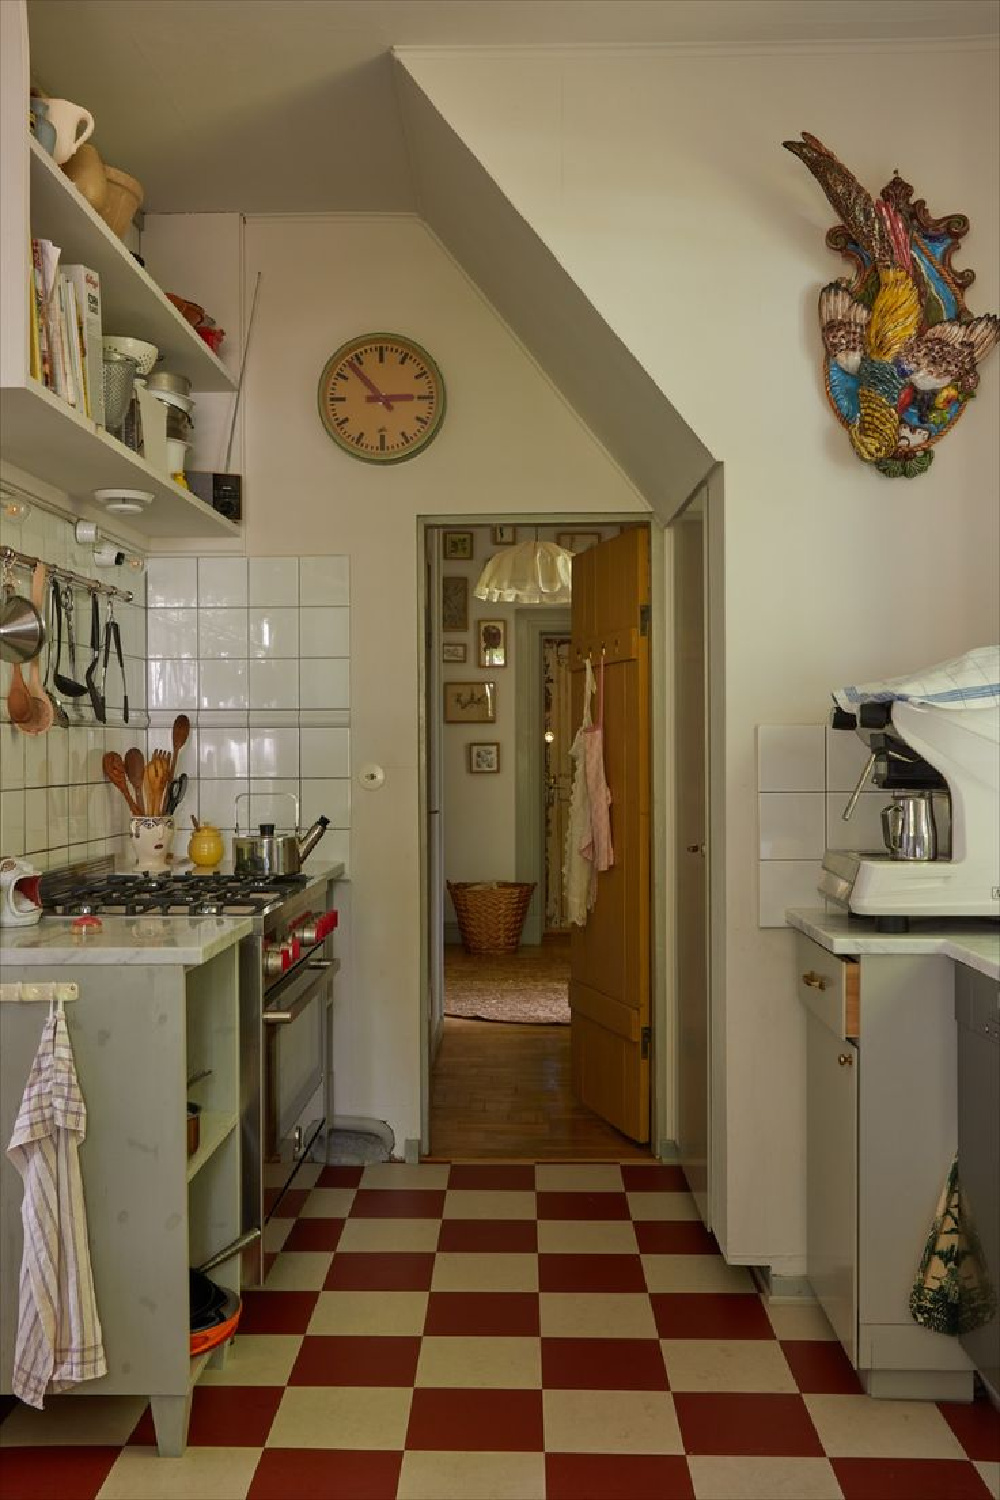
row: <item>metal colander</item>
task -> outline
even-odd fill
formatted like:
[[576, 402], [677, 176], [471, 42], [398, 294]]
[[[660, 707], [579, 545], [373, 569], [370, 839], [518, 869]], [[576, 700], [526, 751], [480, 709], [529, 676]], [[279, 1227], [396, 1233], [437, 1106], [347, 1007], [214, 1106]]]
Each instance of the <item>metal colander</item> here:
[[103, 366], [103, 388], [105, 412], [105, 425], [108, 431], [117, 432], [121, 427], [131, 400], [138, 363], [133, 357], [110, 351], [104, 353]]

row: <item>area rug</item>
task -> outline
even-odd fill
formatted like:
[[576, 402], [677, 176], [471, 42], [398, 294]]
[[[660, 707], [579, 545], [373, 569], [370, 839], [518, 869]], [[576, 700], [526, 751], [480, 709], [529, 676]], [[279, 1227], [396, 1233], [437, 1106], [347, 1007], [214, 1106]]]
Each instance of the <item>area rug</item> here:
[[446, 983], [444, 1014], [460, 1018], [517, 1024], [569, 1025], [571, 1017], [566, 982], [536, 981], [531, 985], [521, 981], [502, 983]]

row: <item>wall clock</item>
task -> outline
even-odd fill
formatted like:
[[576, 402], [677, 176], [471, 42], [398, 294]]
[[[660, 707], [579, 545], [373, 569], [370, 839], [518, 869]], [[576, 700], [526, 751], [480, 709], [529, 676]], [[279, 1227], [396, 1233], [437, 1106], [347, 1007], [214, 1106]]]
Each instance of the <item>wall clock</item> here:
[[318, 386], [318, 410], [327, 433], [344, 451], [361, 460], [379, 464], [399, 463], [423, 451], [440, 430], [446, 403], [444, 382], [439, 368], [428, 352], [413, 340], [397, 334], [373, 333], [351, 339], [335, 351], [324, 367]]

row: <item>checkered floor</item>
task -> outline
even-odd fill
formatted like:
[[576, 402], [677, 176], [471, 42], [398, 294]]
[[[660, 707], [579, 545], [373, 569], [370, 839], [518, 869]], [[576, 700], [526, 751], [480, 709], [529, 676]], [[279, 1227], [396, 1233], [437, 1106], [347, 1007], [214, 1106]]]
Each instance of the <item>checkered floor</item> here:
[[990, 1406], [871, 1401], [865, 1396], [822, 1315], [811, 1305], [764, 1306], [746, 1270], [727, 1267], [699, 1220], [678, 1168], [654, 1165], [394, 1165], [309, 1170], [312, 1180], [283, 1201], [286, 1217], [272, 1222], [273, 1249], [280, 1249], [264, 1290], [247, 1293], [241, 1330], [224, 1371], [208, 1372], [194, 1393], [188, 1452], [179, 1461], [156, 1457], [151, 1422], [140, 1401], [94, 1397], [52, 1398], [41, 1415], [18, 1405], [0, 1427], [0, 1493], [4, 1500], [499, 1500], [942, 1500], [989, 1500], [1000, 1474], [1000, 1417]]

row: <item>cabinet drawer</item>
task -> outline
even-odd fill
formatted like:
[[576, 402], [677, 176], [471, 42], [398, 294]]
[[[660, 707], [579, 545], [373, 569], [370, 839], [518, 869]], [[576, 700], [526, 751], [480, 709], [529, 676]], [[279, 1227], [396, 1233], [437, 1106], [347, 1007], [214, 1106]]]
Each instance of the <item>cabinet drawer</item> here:
[[796, 944], [797, 990], [799, 999], [809, 1012], [840, 1038], [857, 1040], [860, 1028], [860, 966], [857, 960], [840, 958], [828, 952], [803, 934], [798, 934]]

